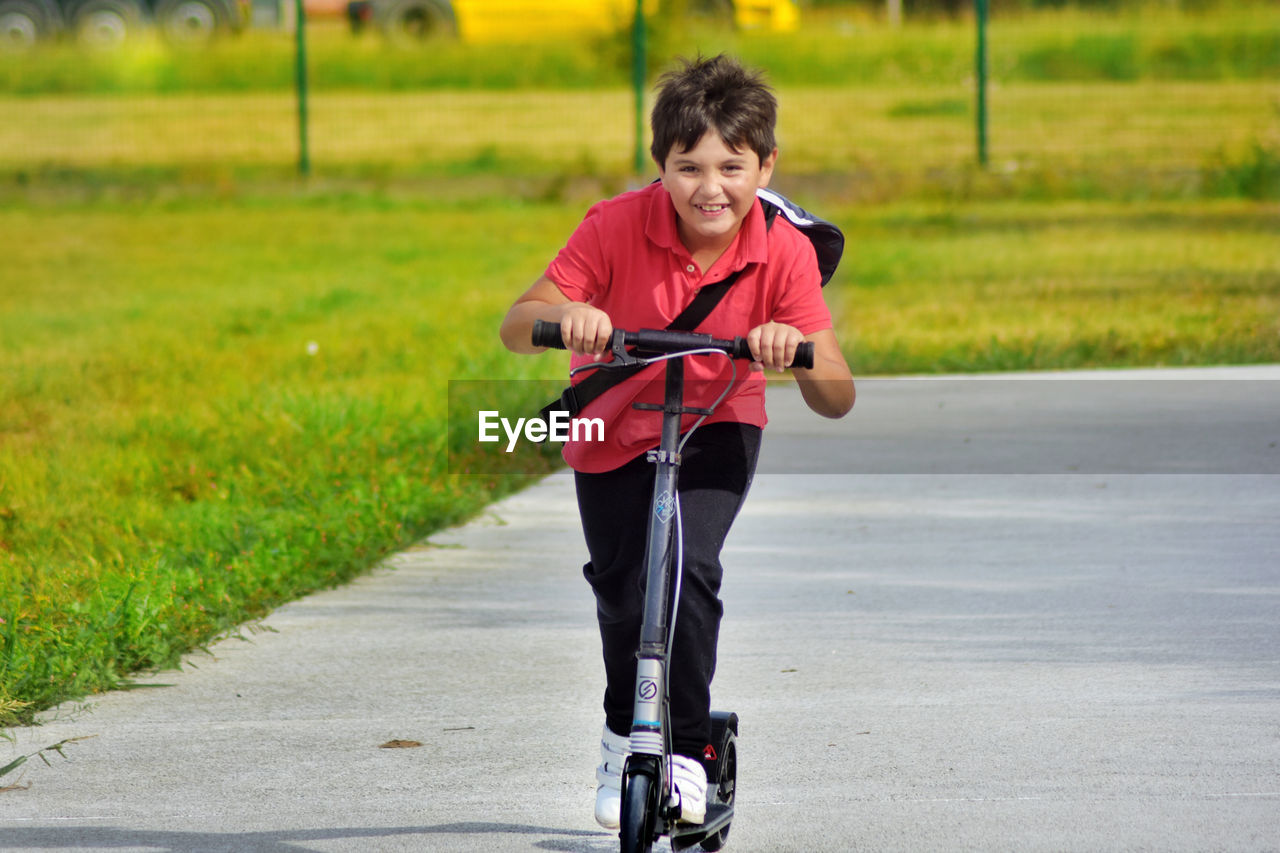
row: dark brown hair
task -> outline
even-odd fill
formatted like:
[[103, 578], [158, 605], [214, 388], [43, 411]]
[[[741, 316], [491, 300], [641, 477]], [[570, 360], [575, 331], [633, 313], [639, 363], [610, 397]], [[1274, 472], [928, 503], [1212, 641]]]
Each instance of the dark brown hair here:
[[659, 81], [658, 97], [651, 114], [652, 140], [651, 155], [661, 166], [673, 149], [683, 153], [695, 147], [708, 131], [714, 129], [728, 146], [736, 151], [754, 150], [762, 162], [776, 149], [775, 131], [777, 103], [762, 74], [745, 68], [735, 60], [722, 54], [709, 59], [684, 60], [682, 68], [666, 73]]

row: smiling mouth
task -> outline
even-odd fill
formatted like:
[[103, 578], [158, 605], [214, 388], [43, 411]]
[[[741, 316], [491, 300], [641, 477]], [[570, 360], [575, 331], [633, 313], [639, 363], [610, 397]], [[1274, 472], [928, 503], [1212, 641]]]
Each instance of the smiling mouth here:
[[728, 209], [731, 207], [727, 204], [701, 204], [694, 206], [699, 210], [706, 213], [716, 214]]

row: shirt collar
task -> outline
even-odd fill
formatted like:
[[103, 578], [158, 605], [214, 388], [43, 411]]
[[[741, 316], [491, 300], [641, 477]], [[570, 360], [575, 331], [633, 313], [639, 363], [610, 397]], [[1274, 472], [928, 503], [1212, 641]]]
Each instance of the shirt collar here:
[[[715, 266], [721, 268], [728, 263], [727, 272], [732, 272], [743, 268], [751, 263], [762, 263], [768, 260], [768, 237], [764, 211], [757, 197], [732, 244]], [[687, 257], [689, 253], [680, 240], [677, 228], [677, 215], [669, 195], [660, 182], [654, 182], [651, 186], [649, 210], [646, 225], [646, 236], [656, 245]]]

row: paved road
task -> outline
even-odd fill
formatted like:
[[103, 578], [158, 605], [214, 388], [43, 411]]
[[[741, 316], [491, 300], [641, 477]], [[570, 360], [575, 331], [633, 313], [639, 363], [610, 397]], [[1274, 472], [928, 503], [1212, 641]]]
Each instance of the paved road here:
[[[715, 699], [743, 716], [739, 810], [728, 849], [743, 851], [939, 851], [1280, 850], [1280, 460], [1280, 370], [1260, 369], [1082, 382], [1074, 378], [866, 382], [854, 417], [833, 424], [793, 411], [794, 390], [774, 389], [763, 470], [727, 548], [726, 617]], [[0, 760], [69, 737], [90, 736], [44, 766], [33, 759], [18, 791], [0, 792], [0, 849], [40, 851], [606, 851], [615, 843], [590, 820], [601, 681], [590, 597], [578, 573], [583, 557], [569, 477], [557, 474], [495, 507], [468, 526], [440, 534], [347, 587], [288, 605], [265, 621], [271, 630], [224, 642], [183, 669], [148, 680], [165, 686], [104, 696], [88, 710], [65, 708], [0, 748]], [[419, 748], [379, 748], [393, 738], [422, 742]]]

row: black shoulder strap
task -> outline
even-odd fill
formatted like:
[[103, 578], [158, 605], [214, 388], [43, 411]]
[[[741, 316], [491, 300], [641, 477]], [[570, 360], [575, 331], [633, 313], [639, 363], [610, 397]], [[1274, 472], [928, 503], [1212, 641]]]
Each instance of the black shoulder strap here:
[[701, 324], [724, 297], [732, 285], [739, 277], [744, 270], [740, 269], [733, 272], [721, 281], [702, 287], [692, 300], [680, 314], [669, 323], [666, 329], [673, 331], [693, 331]]

